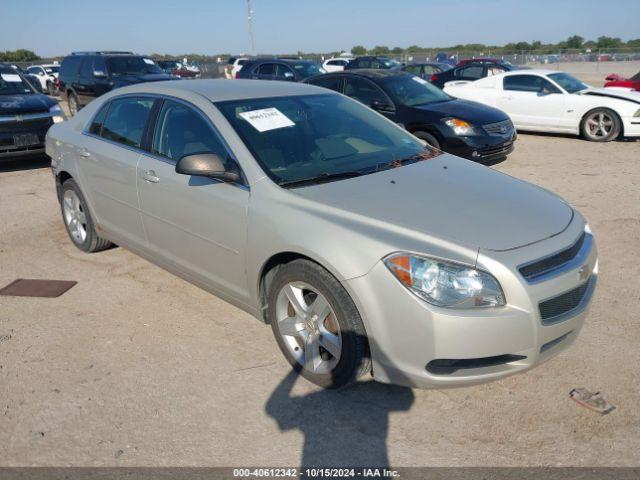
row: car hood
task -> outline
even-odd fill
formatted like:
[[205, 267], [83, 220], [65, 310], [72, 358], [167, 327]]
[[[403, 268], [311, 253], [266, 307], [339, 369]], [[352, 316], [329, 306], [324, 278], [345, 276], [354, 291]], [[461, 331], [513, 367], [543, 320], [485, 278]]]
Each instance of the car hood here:
[[626, 91], [608, 88], [592, 88], [580, 92], [581, 95], [600, 96], [624, 100], [630, 101], [635, 103], [640, 104], [640, 92]]
[[115, 87], [120, 87], [128, 85], [146, 82], [162, 81], [169, 80], [177, 80], [173, 75], [164, 73], [154, 73], [152, 74], [135, 74], [119, 75], [111, 77], [113, 81]]
[[367, 217], [389, 224], [390, 230], [393, 226], [412, 230], [427, 235], [477, 248], [498, 251], [508, 250], [534, 243], [556, 235], [566, 229], [573, 217], [573, 211], [569, 205], [557, 196], [541, 188], [472, 162], [447, 154], [443, 154], [434, 159], [359, 177], [290, 190], [305, 198], [359, 216]]
[[20, 114], [46, 112], [54, 105], [58, 102], [45, 95], [41, 94], [15, 94], [13, 95], [0, 95], [0, 114]]
[[460, 99], [454, 99], [449, 101], [436, 102], [414, 107], [418, 111], [434, 112], [439, 113], [442, 117], [453, 116], [471, 123], [482, 124], [493, 123], [503, 121], [509, 118], [505, 113], [498, 109], [472, 101]]

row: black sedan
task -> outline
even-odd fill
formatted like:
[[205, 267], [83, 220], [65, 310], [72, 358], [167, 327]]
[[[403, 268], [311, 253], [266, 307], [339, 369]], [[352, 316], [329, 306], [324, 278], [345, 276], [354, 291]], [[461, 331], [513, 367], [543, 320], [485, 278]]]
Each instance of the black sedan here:
[[9, 65], [0, 65], [0, 160], [22, 157], [43, 155], [45, 136], [50, 126], [55, 122], [63, 121], [65, 116], [55, 100], [36, 91], [23, 75]]
[[321, 66], [314, 62], [306, 60], [298, 60], [273, 58], [275, 59], [264, 59], [252, 60], [245, 63], [237, 74], [235, 78], [240, 79], [253, 79], [270, 80], [293, 81], [300, 81], [306, 78], [320, 74], [325, 73], [325, 71]]
[[308, 79], [304, 82], [338, 91], [361, 102], [382, 114], [433, 146], [449, 153], [482, 163], [492, 163], [504, 158], [513, 151], [516, 132], [508, 116], [500, 110], [477, 103], [451, 97], [418, 76], [402, 71], [377, 69], [379, 70], [356, 70], [327, 74]]
[[446, 71], [434, 74], [429, 78], [425, 79], [442, 89], [446, 82], [458, 80], [473, 81], [492, 75], [498, 74], [513, 70], [520, 68], [510, 64], [500, 63], [476, 62], [469, 62]]
[[380, 56], [360, 56], [362, 57], [357, 57], [349, 62], [344, 68], [344, 70], [363, 69], [398, 69], [402, 67], [401, 63], [395, 60]]

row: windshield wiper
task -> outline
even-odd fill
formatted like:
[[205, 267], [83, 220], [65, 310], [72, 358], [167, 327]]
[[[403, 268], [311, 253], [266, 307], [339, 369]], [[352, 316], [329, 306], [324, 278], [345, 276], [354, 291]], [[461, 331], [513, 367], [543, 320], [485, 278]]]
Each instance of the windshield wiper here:
[[373, 172], [359, 171], [345, 171], [347, 172], [324, 173], [304, 179], [281, 182], [279, 185], [286, 188], [297, 187], [295, 186], [311, 185], [340, 179], [351, 178], [363, 175], [367, 173], [371, 173]]
[[393, 168], [397, 168], [407, 164], [414, 163], [431, 159], [440, 155], [444, 152], [435, 149], [426, 149], [421, 152], [417, 154], [413, 155], [400, 159], [395, 159], [389, 162], [379, 163], [376, 167], [376, 171], [380, 171], [389, 169]]

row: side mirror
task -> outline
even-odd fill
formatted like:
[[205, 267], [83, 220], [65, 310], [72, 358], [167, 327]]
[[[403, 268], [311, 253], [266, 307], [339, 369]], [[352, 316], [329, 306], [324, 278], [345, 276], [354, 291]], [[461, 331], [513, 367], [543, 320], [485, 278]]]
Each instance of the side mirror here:
[[227, 167], [217, 154], [202, 153], [198, 154], [187, 155], [181, 158], [177, 163], [175, 169], [176, 173], [185, 175], [200, 176], [206, 177], [232, 183], [240, 181], [240, 175], [238, 167], [233, 161], [229, 159]]
[[388, 103], [377, 100], [373, 100], [371, 103], [370, 107], [375, 110], [377, 111], [384, 112], [391, 112], [395, 111], [395, 110], [394, 106]]
[[290, 80], [294, 78], [294, 74], [291, 72], [284, 72], [284, 78]]
[[39, 71], [38, 75], [41, 76], [45, 76], [45, 73], [43, 71]]
[[104, 71], [100, 70], [94, 70], [93, 72], [93, 76], [97, 78], [104, 78], [106, 77], [106, 73]]

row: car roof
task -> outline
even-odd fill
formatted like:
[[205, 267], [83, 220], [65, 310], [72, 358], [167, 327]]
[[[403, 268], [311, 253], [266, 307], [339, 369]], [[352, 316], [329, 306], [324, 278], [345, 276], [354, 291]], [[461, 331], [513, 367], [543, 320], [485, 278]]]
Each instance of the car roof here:
[[321, 94], [332, 94], [330, 90], [316, 86], [294, 82], [278, 81], [265, 81], [242, 79], [230, 81], [226, 79], [203, 79], [201, 80], [175, 80], [143, 83], [119, 88], [115, 92], [122, 94], [139, 93], [145, 93], [174, 96], [179, 96], [181, 92], [196, 94], [206, 98], [213, 102], [244, 99]]
[[372, 79], [380, 79], [398, 76], [414, 76], [411, 73], [400, 69], [353, 69], [342, 72], [334, 72], [327, 75], [338, 75], [342, 76], [351, 75], [356, 75]]

